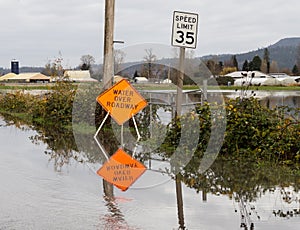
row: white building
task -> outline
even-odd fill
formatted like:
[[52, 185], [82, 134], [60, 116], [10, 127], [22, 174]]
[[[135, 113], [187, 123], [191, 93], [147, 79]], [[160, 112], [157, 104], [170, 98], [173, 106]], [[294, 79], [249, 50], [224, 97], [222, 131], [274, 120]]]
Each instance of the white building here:
[[300, 77], [292, 77], [284, 73], [276, 73], [266, 74], [259, 71], [235, 71], [224, 76], [235, 78], [234, 79], [234, 85], [240, 86], [244, 85], [250, 85], [248, 84], [255, 85], [280, 85], [285, 86], [299, 84], [300, 82]]
[[91, 79], [90, 72], [87, 70], [68, 70], [64, 72], [64, 77], [69, 79], [70, 81], [75, 82], [97, 82], [97, 80], [92, 78]]
[[149, 82], [147, 78], [145, 77], [135, 77], [134, 80], [135, 83], [148, 83]]
[[251, 78], [254, 73], [254, 78], [273, 78], [273, 77], [267, 74], [263, 73], [259, 71], [236, 71], [225, 75], [225, 77], [231, 77], [235, 79], [243, 78], [247, 77]]

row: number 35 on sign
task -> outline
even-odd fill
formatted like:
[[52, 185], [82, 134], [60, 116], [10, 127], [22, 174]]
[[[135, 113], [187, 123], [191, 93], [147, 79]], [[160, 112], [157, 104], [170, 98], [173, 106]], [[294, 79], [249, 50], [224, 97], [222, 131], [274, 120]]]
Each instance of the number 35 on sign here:
[[192, 13], [174, 11], [173, 15], [173, 19], [172, 40], [172, 46], [175, 46], [187, 48], [191, 48], [195, 49], [197, 44], [198, 19], [198, 14]]

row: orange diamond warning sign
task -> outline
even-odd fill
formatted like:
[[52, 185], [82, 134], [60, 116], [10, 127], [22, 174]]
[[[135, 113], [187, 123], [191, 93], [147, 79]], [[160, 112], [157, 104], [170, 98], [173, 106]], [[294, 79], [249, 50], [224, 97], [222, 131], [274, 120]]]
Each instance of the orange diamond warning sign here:
[[110, 113], [111, 117], [120, 125], [121, 125], [132, 117], [145, 107], [147, 106], [147, 102], [131, 85], [126, 79], [123, 79], [97, 97], [98, 102], [106, 111]]
[[146, 168], [142, 163], [133, 158], [129, 155], [120, 147], [115, 154], [97, 171], [97, 174], [104, 178], [107, 181], [113, 184], [117, 187], [121, 189], [122, 191], [126, 191], [141, 175], [145, 172]]

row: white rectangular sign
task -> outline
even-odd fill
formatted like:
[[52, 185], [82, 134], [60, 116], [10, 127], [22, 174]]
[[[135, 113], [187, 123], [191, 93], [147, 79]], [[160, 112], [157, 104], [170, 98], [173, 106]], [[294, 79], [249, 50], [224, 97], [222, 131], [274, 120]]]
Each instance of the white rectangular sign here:
[[173, 19], [172, 40], [172, 46], [176, 46], [180, 47], [191, 48], [195, 49], [197, 44], [198, 21], [198, 14], [184, 12], [174, 11], [173, 15]]

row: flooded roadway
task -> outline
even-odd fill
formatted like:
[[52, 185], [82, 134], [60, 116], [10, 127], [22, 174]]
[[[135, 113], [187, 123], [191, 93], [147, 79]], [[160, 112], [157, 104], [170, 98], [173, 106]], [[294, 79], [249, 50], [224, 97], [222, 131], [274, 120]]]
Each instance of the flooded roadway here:
[[[79, 163], [71, 159], [69, 163], [63, 166], [61, 170], [55, 170], [54, 161], [44, 152], [49, 147], [42, 143], [38, 145], [32, 143], [30, 137], [37, 135], [36, 131], [25, 126], [18, 128], [14, 125], [7, 126], [0, 118], [0, 184], [0, 226], [0, 230], [21, 229], [96, 229], [104, 230], [135, 229], [155, 230], [178, 229], [177, 207], [176, 203], [175, 184], [169, 176], [148, 170], [127, 192], [122, 192], [115, 188], [115, 199], [109, 199], [104, 196], [103, 192], [102, 179], [95, 172], [101, 165], [95, 164]], [[198, 230], [203, 229], [208, 230], [241, 229], [241, 218], [242, 208], [239, 208], [239, 203], [234, 201], [225, 195], [207, 193], [205, 200], [203, 192], [198, 193], [194, 190], [183, 185], [184, 217], [186, 227], [190, 230]], [[250, 217], [256, 229], [269, 230], [279, 230], [284, 229], [295, 230], [299, 228], [300, 216], [280, 218], [272, 214], [274, 210], [287, 210], [300, 208], [299, 202], [285, 203], [281, 198], [281, 190], [276, 190], [259, 197], [256, 202], [248, 203], [249, 207], [255, 204], [255, 209]], [[295, 197], [299, 199], [299, 193], [293, 193]]]

